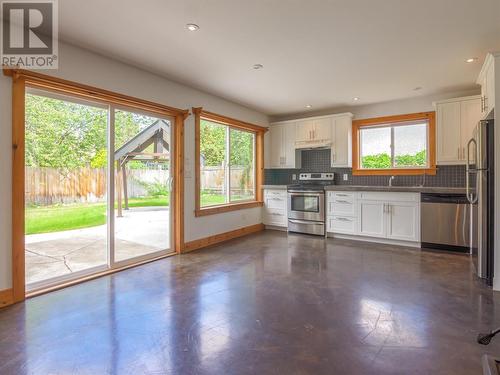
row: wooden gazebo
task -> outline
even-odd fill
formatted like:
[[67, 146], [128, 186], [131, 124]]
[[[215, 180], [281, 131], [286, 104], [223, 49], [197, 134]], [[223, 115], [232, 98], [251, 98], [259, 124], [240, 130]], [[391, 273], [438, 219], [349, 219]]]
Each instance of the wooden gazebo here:
[[[171, 130], [169, 121], [159, 119], [139, 133], [116, 151], [114, 155], [114, 159], [116, 163], [116, 168], [117, 176], [116, 180], [117, 186], [116, 186], [118, 205], [118, 217], [122, 217], [122, 200], [124, 197], [125, 209], [128, 210], [128, 202], [127, 179], [126, 164], [132, 160], [165, 162], [170, 160], [170, 134]], [[153, 144], [152, 152], [144, 151]]]

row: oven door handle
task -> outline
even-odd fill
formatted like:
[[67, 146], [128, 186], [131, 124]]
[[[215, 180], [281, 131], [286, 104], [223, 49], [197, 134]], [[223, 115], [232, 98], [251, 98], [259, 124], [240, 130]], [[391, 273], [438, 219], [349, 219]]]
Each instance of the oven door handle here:
[[324, 195], [324, 192], [305, 191], [291, 190], [289, 190], [288, 193], [289, 195], [294, 196], [319, 196]]
[[288, 219], [288, 221], [294, 224], [299, 224], [316, 225], [323, 225], [323, 222], [319, 221], [310, 221], [302, 220], [292, 219]]

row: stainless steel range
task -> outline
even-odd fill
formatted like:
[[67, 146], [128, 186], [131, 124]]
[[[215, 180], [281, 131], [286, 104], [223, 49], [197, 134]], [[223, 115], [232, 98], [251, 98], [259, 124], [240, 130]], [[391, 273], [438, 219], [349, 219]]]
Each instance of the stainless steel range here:
[[287, 189], [288, 193], [288, 231], [293, 232], [325, 236], [325, 186], [334, 184], [334, 173], [302, 173], [298, 175], [300, 183], [296, 184], [288, 185]]

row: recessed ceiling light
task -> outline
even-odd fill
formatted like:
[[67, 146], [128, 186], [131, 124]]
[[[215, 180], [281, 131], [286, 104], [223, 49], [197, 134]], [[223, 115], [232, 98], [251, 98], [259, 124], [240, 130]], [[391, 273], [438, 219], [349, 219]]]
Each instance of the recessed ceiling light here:
[[312, 105], [308, 104], [309, 105], [304, 106], [309, 109], [312, 108]]
[[186, 23], [186, 28], [190, 31], [197, 31], [200, 27], [196, 24], [192, 23], [188, 23], [187, 25]]
[[355, 97], [354, 96], [353, 101], [359, 101], [360, 98], [359, 97]]
[[466, 61], [466, 63], [470, 63], [474, 62], [478, 60], [478, 58], [474, 57], [472, 58], [468, 58]]
[[261, 64], [254, 64], [253, 67], [253, 69], [258, 70], [263, 68], [264, 66]]

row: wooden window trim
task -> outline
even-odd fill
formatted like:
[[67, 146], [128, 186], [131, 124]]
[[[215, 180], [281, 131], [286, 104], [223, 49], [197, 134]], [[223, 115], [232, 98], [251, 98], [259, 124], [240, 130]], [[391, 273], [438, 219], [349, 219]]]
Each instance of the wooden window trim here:
[[[263, 196], [262, 187], [264, 179], [264, 134], [268, 129], [264, 127], [235, 119], [203, 110], [202, 107], [193, 107], [192, 111], [195, 117], [195, 216], [198, 217], [251, 208], [263, 206]], [[200, 123], [202, 118], [235, 128], [255, 133], [255, 199], [250, 201], [236, 202], [202, 208], [200, 200], [200, 189], [201, 185], [200, 170]]]
[[175, 252], [180, 254], [184, 249], [184, 121], [189, 114], [188, 110], [179, 109], [89, 86], [30, 71], [18, 69], [4, 69], [4, 75], [12, 77], [12, 291], [14, 303], [22, 301], [26, 298], [25, 271], [25, 121], [25, 103], [26, 87], [32, 87], [52, 91], [103, 103], [141, 110], [159, 115], [173, 117], [175, 125], [173, 137], [175, 158], [174, 163], [174, 176], [173, 193], [175, 201], [174, 208], [174, 237], [173, 241]]
[[[435, 112], [431, 112], [424, 112], [400, 115], [388, 116], [358, 120], [354, 120], [352, 124], [352, 160], [353, 166], [352, 175], [407, 175], [435, 175], [437, 170], [436, 165], [436, 135]], [[359, 135], [361, 129], [388, 123], [407, 122], [417, 120], [428, 120], [428, 134], [429, 168], [404, 168], [382, 169], [362, 169], [359, 165]]]

